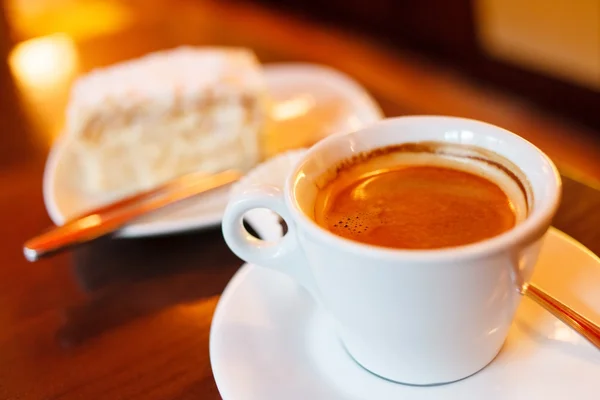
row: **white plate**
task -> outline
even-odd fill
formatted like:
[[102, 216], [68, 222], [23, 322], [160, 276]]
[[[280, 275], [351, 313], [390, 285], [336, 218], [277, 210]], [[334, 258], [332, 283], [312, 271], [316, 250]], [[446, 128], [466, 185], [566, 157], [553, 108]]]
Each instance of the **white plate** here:
[[[327, 135], [338, 132], [352, 131], [381, 119], [383, 115], [377, 104], [363, 88], [349, 77], [330, 68], [308, 64], [272, 64], [264, 67], [267, 86], [274, 101], [273, 122], [269, 129], [268, 154], [291, 147], [303, 147]], [[219, 225], [228, 197], [228, 187], [217, 191], [180, 203], [147, 216], [119, 231], [120, 237], [134, 237], [167, 234]], [[44, 175], [44, 200], [48, 213], [55, 224], [61, 225], [68, 219], [110, 200], [106, 198], [96, 198], [88, 196], [79, 189], [75, 182], [71, 156], [66, 145], [59, 138], [51, 150]]]
[[[332, 325], [324, 313], [320, 311], [306, 293], [288, 277], [271, 270], [246, 264], [234, 276], [223, 293], [214, 315], [210, 336], [210, 356], [214, 376], [223, 400], [355, 400], [364, 399], [457, 400], [474, 399], [499, 400], [564, 399], [591, 400], [600, 398], [600, 352], [562, 323], [528, 299], [523, 300], [506, 342], [498, 357], [482, 371], [462, 381], [445, 385], [425, 387], [408, 386], [381, 379], [358, 366], [345, 351], [333, 332]], [[543, 288], [595, 320], [600, 322], [600, 260], [583, 246], [560, 231], [551, 228], [547, 236], [533, 280]], [[261, 227], [271, 240], [281, 231], [275, 222]]]

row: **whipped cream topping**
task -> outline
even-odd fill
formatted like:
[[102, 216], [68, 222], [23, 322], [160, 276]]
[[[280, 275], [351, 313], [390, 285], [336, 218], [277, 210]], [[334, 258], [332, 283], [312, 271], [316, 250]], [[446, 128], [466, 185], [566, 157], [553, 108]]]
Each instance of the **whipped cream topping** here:
[[96, 69], [77, 79], [73, 86], [67, 113], [67, 131], [77, 130], [73, 123], [80, 118], [79, 114], [88, 110], [106, 109], [116, 105], [120, 108], [135, 108], [149, 103], [160, 104], [166, 109], [195, 102], [199, 97], [246, 93], [251, 94], [264, 90], [262, 73], [255, 55], [249, 50], [242, 48], [214, 47], [181, 47], [152, 53], [139, 58], [115, 64], [108, 67]]

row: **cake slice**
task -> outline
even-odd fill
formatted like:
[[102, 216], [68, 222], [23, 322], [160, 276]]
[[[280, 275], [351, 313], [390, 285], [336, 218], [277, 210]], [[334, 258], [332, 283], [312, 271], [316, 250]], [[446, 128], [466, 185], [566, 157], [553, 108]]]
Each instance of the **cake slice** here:
[[68, 143], [80, 160], [82, 187], [90, 194], [126, 194], [155, 186], [182, 174], [195, 171], [215, 172], [231, 168], [247, 170], [257, 163], [260, 157], [259, 137], [266, 118], [266, 91], [258, 61], [251, 51], [238, 48], [201, 48], [184, 47], [150, 54], [144, 57], [96, 70], [78, 79], [74, 85], [67, 111], [66, 132]]

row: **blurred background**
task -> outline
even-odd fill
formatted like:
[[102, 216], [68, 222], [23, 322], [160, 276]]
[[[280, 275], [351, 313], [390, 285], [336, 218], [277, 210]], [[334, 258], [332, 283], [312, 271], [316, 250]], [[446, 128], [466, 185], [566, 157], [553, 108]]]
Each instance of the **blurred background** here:
[[3, 128], [0, 162], [6, 163], [23, 154], [19, 149], [37, 149], [42, 156], [60, 131], [69, 87], [74, 77], [91, 69], [152, 51], [184, 44], [215, 44], [248, 46], [255, 50], [262, 61], [307, 61], [327, 64], [348, 73], [367, 87], [381, 103], [387, 115], [412, 114], [447, 114], [478, 118], [507, 127], [534, 141], [567, 170], [590, 179], [600, 179], [600, 168], [593, 161], [600, 148], [600, 8], [600, 0], [418, 0], [212, 0], [3, 0], [0, 17], [0, 53], [3, 58], [1, 116]]
[[555, 111], [589, 122], [597, 127], [600, 120], [597, 114], [600, 100], [600, 0], [554, 0], [550, 1], [538, 0], [383, 0], [361, 1], [331, 0], [327, 1], [307, 0], [263, 0], [261, 2], [353, 29], [396, 48], [406, 48], [425, 54], [454, 67], [468, 76], [511, 90]]

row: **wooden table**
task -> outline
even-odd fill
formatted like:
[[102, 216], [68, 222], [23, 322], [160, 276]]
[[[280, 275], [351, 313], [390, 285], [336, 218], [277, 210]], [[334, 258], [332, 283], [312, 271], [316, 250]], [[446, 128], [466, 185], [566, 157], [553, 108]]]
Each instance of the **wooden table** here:
[[[162, 238], [122, 240], [104, 239], [74, 251], [34, 264], [27, 263], [20, 252], [23, 241], [51, 224], [44, 209], [41, 192], [43, 165], [50, 143], [58, 131], [70, 77], [53, 77], [55, 85], [27, 87], [26, 77], [18, 77], [18, 58], [7, 38], [10, 29], [14, 38], [34, 35], [14, 22], [10, 13], [2, 13], [1, 56], [11, 58], [15, 80], [6, 64], [0, 64], [0, 120], [2, 124], [0, 160], [0, 399], [220, 399], [212, 376], [208, 352], [208, 337], [212, 314], [223, 288], [241, 263], [224, 245], [219, 229]], [[263, 61], [295, 60], [327, 63], [354, 75], [373, 93], [389, 116], [411, 113], [437, 113], [477, 117], [522, 132], [561, 163], [562, 170], [592, 182], [598, 175], [598, 142], [585, 129], [556, 120], [504, 94], [490, 92], [415, 57], [386, 49], [359, 38], [243, 4], [181, 1], [168, 6], [162, 3], [131, 10], [131, 2], [123, 6], [122, 27], [74, 34], [65, 42], [65, 36], [53, 37], [68, 48], [60, 62], [69, 62], [69, 44], [76, 44], [78, 72], [157, 49], [182, 44], [235, 44], [253, 47]], [[575, 179], [565, 178], [563, 204], [555, 221], [555, 225], [600, 254], [600, 191]]]

